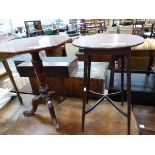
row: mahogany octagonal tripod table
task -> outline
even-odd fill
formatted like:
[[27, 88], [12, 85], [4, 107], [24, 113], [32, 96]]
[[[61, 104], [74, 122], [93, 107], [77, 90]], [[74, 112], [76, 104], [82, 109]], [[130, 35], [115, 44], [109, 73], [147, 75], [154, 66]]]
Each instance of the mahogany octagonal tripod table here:
[[[7, 74], [8, 75], [13, 86], [15, 91], [17, 94], [17, 96], [19, 100], [20, 104], [24, 104], [23, 103], [22, 97], [21, 97], [17, 87], [16, 83], [12, 74], [12, 72], [9, 66], [7, 59], [11, 57], [10, 53], [9, 55], [0, 55], [0, 61], [2, 62]], [[13, 36], [8, 36], [0, 38], [0, 43], [11, 40], [15, 39], [14, 38]]]
[[[84, 73], [83, 94], [83, 98], [82, 119], [82, 131], [84, 131], [85, 117], [85, 115], [91, 111], [102, 101], [106, 98], [120, 113], [127, 117], [127, 133], [130, 134], [131, 114], [131, 72], [130, 68], [131, 58], [131, 47], [142, 44], [145, 41], [142, 37], [134, 35], [126, 34], [94, 34], [96, 35], [84, 36], [79, 38], [73, 41], [73, 45], [74, 45], [83, 49], [84, 53]], [[104, 55], [121, 56], [122, 60], [121, 82], [121, 92], [122, 104], [123, 102], [124, 81], [124, 58], [126, 58], [127, 78], [127, 112], [125, 112], [119, 108], [118, 107], [110, 98], [111, 95], [115, 95], [118, 93], [114, 94], [110, 94], [106, 95], [94, 92], [92, 92], [89, 88], [90, 78], [91, 58], [92, 55]], [[92, 108], [86, 109], [86, 104], [88, 103], [89, 93], [91, 93], [95, 94], [99, 98]]]
[[3, 57], [8, 57], [10, 56], [28, 53], [31, 54], [32, 58], [32, 62], [35, 73], [39, 83], [40, 89], [41, 94], [33, 99], [32, 102], [32, 110], [24, 112], [24, 116], [29, 117], [27, 116], [32, 116], [36, 111], [39, 104], [46, 104], [48, 108], [54, 124], [57, 130], [59, 129], [59, 125], [57, 121], [53, 105], [52, 100], [53, 99], [55, 95], [54, 91], [49, 91], [44, 74], [43, 64], [41, 58], [39, 54], [40, 51], [48, 49], [54, 49], [63, 45], [68, 41], [70, 40], [70, 38], [66, 36], [57, 35], [54, 35], [50, 36], [42, 36], [26, 38], [12, 40], [0, 43], [0, 56]]

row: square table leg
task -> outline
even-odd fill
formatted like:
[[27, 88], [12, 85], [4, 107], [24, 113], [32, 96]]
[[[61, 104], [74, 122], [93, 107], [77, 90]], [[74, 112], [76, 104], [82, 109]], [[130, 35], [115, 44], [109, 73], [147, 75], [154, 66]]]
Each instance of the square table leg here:
[[23, 101], [21, 97], [16, 84], [11, 71], [9, 66], [7, 60], [3, 60], [2, 62], [10, 79], [11, 82], [17, 94], [17, 96], [19, 100], [20, 104], [23, 104]]

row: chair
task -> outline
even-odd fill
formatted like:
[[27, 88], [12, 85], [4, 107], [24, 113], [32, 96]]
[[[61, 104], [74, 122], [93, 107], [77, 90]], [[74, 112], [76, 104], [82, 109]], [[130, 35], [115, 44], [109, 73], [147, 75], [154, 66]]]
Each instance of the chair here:
[[102, 33], [107, 30], [106, 24], [105, 21], [106, 20], [100, 19], [95, 23], [98, 25], [99, 31], [98, 29], [99, 34], [101, 31]]
[[118, 30], [120, 34], [132, 34], [133, 32], [133, 25], [129, 25], [125, 26], [120, 25]]
[[42, 29], [41, 21], [40, 20], [37, 20], [33, 21], [24, 21], [24, 25], [25, 23], [27, 37], [31, 37], [40, 35], [44, 35], [44, 33]]
[[147, 32], [144, 32], [143, 37], [145, 38], [149, 38], [147, 37], [151, 38], [155, 38], [155, 23], [153, 23], [151, 27], [151, 31]]
[[73, 24], [69, 24], [65, 27], [67, 27], [66, 29], [67, 31], [67, 35], [68, 33], [69, 37], [79, 36], [79, 32], [77, 32], [77, 25], [72, 23]]
[[144, 25], [146, 21], [147, 20], [140, 19], [136, 19], [136, 20], [133, 24], [133, 34], [139, 35], [143, 34], [141, 33], [144, 32]]
[[107, 30], [106, 33], [118, 33], [118, 27], [116, 26], [111, 27], [113, 26], [107, 26]]

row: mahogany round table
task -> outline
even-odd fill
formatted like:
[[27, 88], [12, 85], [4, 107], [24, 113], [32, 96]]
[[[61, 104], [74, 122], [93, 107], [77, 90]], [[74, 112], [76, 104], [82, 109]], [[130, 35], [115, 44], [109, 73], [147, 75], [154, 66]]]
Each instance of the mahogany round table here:
[[[82, 131], [84, 131], [85, 117], [85, 115], [91, 111], [102, 101], [106, 98], [120, 113], [127, 117], [127, 129], [128, 129], [127, 133], [130, 134], [131, 113], [131, 73], [130, 69], [131, 57], [131, 47], [136, 46], [141, 44], [145, 41], [142, 37], [134, 35], [126, 34], [94, 34], [96, 35], [84, 36], [83, 36], [73, 41], [73, 45], [74, 45], [83, 49], [84, 53], [84, 73], [83, 94], [83, 98], [82, 119]], [[121, 56], [122, 60], [121, 84], [121, 99], [123, 104], [124, 79], [124, 58], [126, 58], [126, 62], [127, 80], [127, 108], [127, 112], [122, 111], [110, 98], [111, 95], [116, 95], [114, 94], [110, 94], [106, 95], [97, 93], [90, 90], [89, 89], [90, 76], [91, 60], [91, 56], [94, 55], [104, 55]], [[86, 103], [88, 103], [88, 97], [90, 93], [95, 94], [99, 98], [92, 108], [86, 109]]]
[[32, 58], [32, 62], [35, 73], [39, 83], [40, 89], [41, 94], [33, 99], [32, 102], [32, 110], [24, 112], [24, 116], [29, 117], [27, 116], [32, 116], [36, 111], [39, 104], [43, 104], [42, 103], [47, 105], [51, 116], [53, 118], [53, 122], [57, 130], [59, 129], [59, 125], [57, 121], [53, 105], [52, 101], [53, 97], [54, 99], [55, 93], [54, 91], [49, 91], [44, 74], [44, 71], [42, 61], [39, 54], [40, 51], [48, 49], [54, 49], [63, 45], [68, 41], [71, 40], [66, 36], [57, 35], [53, 35], [51, 36], [40, 36], [27, 38], [17, 39], [9, 41], [3, 42], [0, 45], [0, 57], [7, 57], [22, 54], [28, 53], [31, 54]]

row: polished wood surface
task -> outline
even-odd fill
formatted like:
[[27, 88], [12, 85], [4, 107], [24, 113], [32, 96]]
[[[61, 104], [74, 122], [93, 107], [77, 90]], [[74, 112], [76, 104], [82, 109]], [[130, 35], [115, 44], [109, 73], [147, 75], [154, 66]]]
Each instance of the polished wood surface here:
[[2, 55], [6, 56], [13, 55], [28, 53], [30, 53], [32, 57], [31, 63], [32, 62], [35, 73], [40, 87], [40, 92], [41, 94], [37, 97], [35, 97], [32, 101], [32, 108], [30, 111], [26, 111], [23, 113], [25, 117], [28, 117], [34, 115], [34, 114], [37, 110], [39, 104], [46, 104], [48, 108], [50, 114], [53, 120], [53, 122], [57, 130], [59, 129], [59, 125], [56, 117], [53, 105], [53, 99], [55, 95], [55, 93], [54, 91], [50, 91], [48, 87], [46, 82], [44, 70], [42, 61], [40, 57], [39, 52], [42, 50], [50, 49], [54, 49], [60, 46], [65, 44], [66, 42], [70, 40], [68, 37], [59, 35], [56, 35], [52, 36], [41, 36], [35, 37], [25, 38], [4, 42], [0, 44], [0, 56]]
[[[57, 94], [60, 94], [65, 96], [76, 97], [82, 97], [83, 81], [83, 62], [79, 62], [78, 60], [78, 67], [76, 71], [70, 76], [72, 77], [66, 78], [50, 77], [46, 77], [46, 81], [48, 86], [50, 90], [54, 90]], [[101, 93], [103, 93], [104, 89], [105, 79], [105, 69], [108, 64], [104, 62], [92, 62], [91, 72], [90, 87], [91, 90], [94, 91]], [[39, 88], [38, 81], [36, 77], [28, 77], [30, 78], [25, 77], [21, 77], [17, 74], [14, 74], [14, 78], [15, 80], [20, 93], [35, 94], [39, 94]], [[7, 87], [11, 88], [11, 91], [15, 91], [10, 81], [6, 81], [7, 77], [2, 78], [4, 79], [0, 79], [0, 86], [3, 88], [7, 88]], [[27, 76], [29, 76], [28, 74], [27, 72]]]
[[[139, 105], [135, 105], [133, 111], [133, 112], [135, 115], [137, 121], [139, 125], [144, 125], [144, 127], [140, 127], [140, 131], [142, 135], [155, 135], [155, 120], [154, 122], [155, 118], [155, 106], [149, 106]], [[147, 101], [145, 104], [147, 105]]]
[[79, 39], [75, 39], [73, 42], [73, 46], [74, 44], [75, 46], [87, 49], [111, 49], [124, 48], [136, 46], [144, 42], [144, 39], [141, 37], [136, 35], [122, 34], [94, 34], [96, 35], [86, 36], [80, 37]]
[[[0, 55], [0, 62], [1, 60], [3, 64], [6, 71], [6, 73], [7, 73], [14, 88], [17, 94], [17, 96], [19, 100], [20, 103], [23, 104], [23, 102], [17, 87], [14, 79], [12, 74], [12, 70], [11, 72], [8, 62], [7, 63], [7, 59], [12, 56], [14, 55], [9, 55], [5, 54], [7, 55]], [[14, 39], [14, 37], [12, 36], [5, 36], [0, 38], [0, 43], [9, 41]]]
[[[53, 89], [55, 92], [66, 96], [77, 97], [82, 97], [83, 81], [83, 62], [78, 61], [78, 66], [76, 71], [75, 69], [69, 78], [65, 78], [61, 77], [62, 78], [54, 77], [46, 77], [47, 84], [49, 88], [49, 89]], [[101, 93], [103, 93], [104, 89], [105, 77], [104, 75], [107, 64], [103, 62], [92, 62], [91, 73], [90, 86], [91, 90]], [[24, 87], [26, 84], [26, 88], [20, 89], [20, 91], [24, 91], [26, 92], [28, 87], [30, 87], [32, 87], [34, 95], [39, 93], [39, 87], [38, 82], [36, 77], [30, 77], [30, 73], [29, 75], [28, 72], [26, 72], [27, 76], [29, 76], [29, 81], [30, 79], [31, 86], [30, 86], [28, 82], [26, 82], [26, 79], [21, 78], [18, 76], [15, 77], [15, 80], [17, 80], [17, 87], [18, 85], [20, 86], [21, 81], [23, 81], [25, 80], [25, 82]], [[0, 83], [1, 85], [1, 81]], [[2, 85], [3, 87], [3, 84]], [[31, 91], [32, 93], [32, 90]]]
[[[8, 41], [15, 39], [13, 36], [2, 36], [4, 37], [0, 37], [0, 43]], [[15, 54], [9, 55], [5, 54], [7, 55], [3, 54], [5, 55], [0, 55], [0, 61], [7, 59], [14, 55]]]
[[[83, 98], [82, 119], [82, 131], [84, 131], [85, 117], [85, 115], [94, 109], [100, 102], [106, 98], [120, 113], [127, 117], [127, 133], [130, 134], [131, 122], [131, 72], [130, 68], [131, 62], [131, 47], [142, 44], [145, 41], [142, 37], [134, 35], [124, 34], [96, 34], [96, 35], [80, 37], [80, 38], [73, 41], [73, 45], [77, 46], [78, 47], [83, 48], [84, 54], [84, 72], [83, 93]], [[99, 94], [100, 98], [94, 105], [94, 106], [87, 110], [86, 109], [86, 103], [88, 103], [88, 98], [89, 94], [91, 91], [89, 90], [90, 76], [91, 60], [91, 56], [96, 54], [101, 55], [105, 55], [120, 56], [125, 57], [126, 61], [127, 75], [127, 106], [127, 111], [125, 112], [118, 108], [113, 101], [109, 98], [112, 94], [105, 95], [103, 94]], [[124, 74], [122, 73], [122, 79], [124, 80]], [[120, 81], [122, 86], [124, 82], [125, 81]], [[93, 93], [97, 95], [97, 93], [93, 92]], [[123, 93], [123, 89], [121, 92]], [[123, 100], [122, 103], [123, 105]]]
[[13, 86], [17, 94], [17, 96], [19, 100], [20, 104], [23, 104], [23, 102], [18, 89], [12, 74], [12, 71], [11, 71], [8, 63], [7, 60], [3, 60], [2, 62], [6, 70], [7, 74], [8, 75]]
[[[132, 56], [148, 56], [149, 55], [149, 51], [153, 52], [154, 50], [155, 52], [155, 39], [151, 39], [147, 38], [148, 39], [144, 39], [144, 43], [133, 47], [131, 48], [132, 54], [131, 52]], [[83, 52], [77, 52], [78, 55], [83, 55]]]
[[26, 38], [11, 40], [6, 42], [2, 42], [0, 45], [0, 55], [7, 54], [17, 54], [32, 53], [47, 49], [54, 49], [62, 45], [71, 39], [65, 36], [57, 35], [52, 35], [50, 36], [41, 36]]
[[[155, 51], [155, 39], [145, 39], [143, 44], [136, 46], [131, 48], [131, 56], [132, 56], [134, 57], [131, 59], [136, 59], [136, 57], [140, 59], [139, 60], [144, 57], [146, 57], [147, 61], [147, 63], [145, 60], [147, 68], [142, 70], [138, 70], [137, 67], [141, 68], [141, 67], [137, 65], [141, 64], [139, 65], [143, 66], [144, 64], [144, 60], [142, 65], [139, 61], [135, 62], [136, 70], [135, 69], [131, 72], [140, 73], [146, 73], [147, 75], [151, 75], [150, 74], [155, 72], [152, 70], [154, 61]], [[111, 78], [113, 82], [110, 82], [110, 86], [113, 86], [114, 80], [115, 65], [114, 65], [112, 70], [114, 70], [111, 73]], [[118, 60], [119, 56], [118, 58], [115, 59]]]
[[[34, 97], [34, 95], [22, 94], [22, 97], [25, 104], [21, 107], [17, 102], [17, 98], [11, 100], [11, 102], [6, 105], [3, 109], [0, 109], [0, 134], [2, 135], [6, 134], [7, 135], [53, 135], [57, 134], [62, 135], [100, 135], [122, 135], [126, 134], [126, 119], [115, 110], [113, 106], [112, 106], [106, 102], [98, 107], [94, 112], [89, 114], [87, 118], [87, 122], [86, 129], [84, 133], [80, 132], [81, 122], [81, 100], [83, 99], [77, 98], [71, 98], [67, 97], [61, 104], [55, 104], [55, 109], [60, 125], [61, 131], [56, 131], [54, 126], [51, 122], [51, 118], [45, 105], [40, 105], [40, 106], [37, 112], [34, 116], [35, 117], [25, 118], [22, 114], [25, 109], [29, 109], [31, 106], [31, 101]], [[139, 134], [137, 123], [133, 114], [132, 116], [131, 134], [135, 135]], [[92, 102], [87, 106], [91, 106], [91, 105], [93, 101]], [[125, 106], [121, 108], [126, 108], [124, 103]]]
[[[53, 59], [52, 60], [51, 58], [51, 62], [45, 61], [43, 63], [45, 75], [47, 77], [70, 77], [70, 76], [74, 70], [78, 68], [77, 59], [77, 57], [69, 58], [65, 57], [66, 59], [66, 61], [59, 61], [59, 59], [57, 58], [58, 60], [56, 61], [52, 61]], [[36, 77], [33, 67], [32, 63], [30, 62], [23, 62], [17, 66], [17, 70], [21, 77]]]

